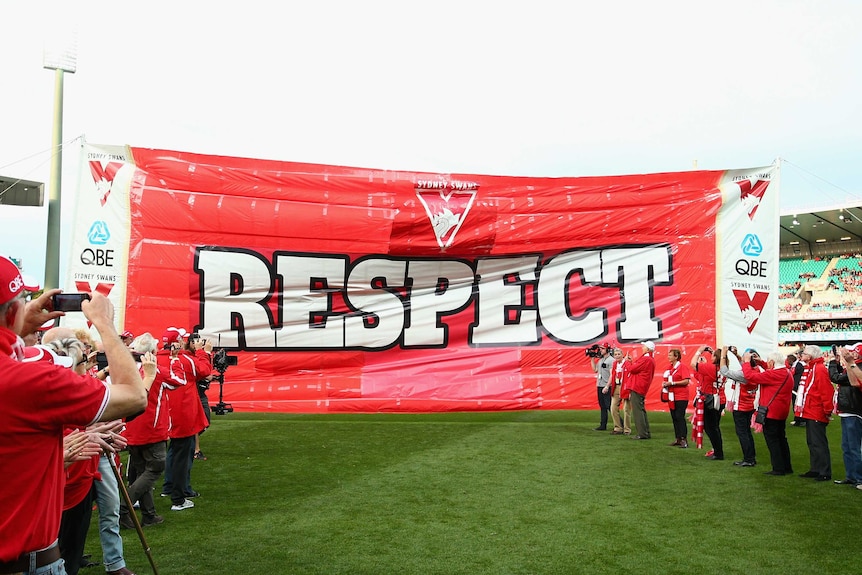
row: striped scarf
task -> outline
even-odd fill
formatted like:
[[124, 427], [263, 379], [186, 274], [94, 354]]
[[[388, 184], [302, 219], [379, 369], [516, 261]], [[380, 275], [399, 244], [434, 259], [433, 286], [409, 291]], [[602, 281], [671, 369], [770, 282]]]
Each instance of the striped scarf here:
[[703, 445], [704, 423], [704, 400], [701, 394], [698, 393], [694, 402], [694, 412], [691, 418], [692, 432], [692, 440], [695, 444], [697, 449], [702, 449]]

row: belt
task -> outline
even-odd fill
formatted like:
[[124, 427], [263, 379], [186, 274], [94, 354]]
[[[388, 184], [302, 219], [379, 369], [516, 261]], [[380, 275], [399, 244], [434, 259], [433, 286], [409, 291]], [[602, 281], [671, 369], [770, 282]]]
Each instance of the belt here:
[[33, 553], [26, 553], [14, 560], [6, 562], [0, 562], [0, 574], [7, 574], [25, 572], [30, 570], [30, 555], [35, 554], [35, 567], [41, 567], [52, 563], [62, 558], [57, 544], [47, 549]]

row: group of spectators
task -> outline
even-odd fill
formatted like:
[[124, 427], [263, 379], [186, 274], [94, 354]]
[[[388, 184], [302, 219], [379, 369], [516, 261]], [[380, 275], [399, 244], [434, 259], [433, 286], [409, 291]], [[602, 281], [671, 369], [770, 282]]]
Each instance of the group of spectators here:
[[857, 330], [862, 331], [862, 321], [856, 320], [851, 321], [839, 322], [835, 323], [827, 321], [796, 321], [780, 324], [779, 329], [780, 332], [823, 332], [844, 331]]
[[[95, 502], [99, 515], [99, 536], [107, 574], [134, 575], [125, 565], [120, 527], [144, 527], [165, 522], [156, 512], [152, 489], [164, 471], [163, 496], [171, 497], [171, 511], [181, 511], [195, 507], [191, 498], [200, 495], [191, 488], [191, 467], [196, 455], [199, 435], [210, 424], [198, 391], [212, 375], [211, 342], [169, 327], [158, 341], [148, 333], [135, 338], [129, 333], [118, 334], [114, 324], [114, 308], [107, 298], [95, 292], [81, 304], [81, 312], [101, 338], [94, 342], [87, 331], [54, 326], [35, 338], [41, 328], [66, 314], [52, 308], [52, 297], [61, 290], [48, 290], [32, 298], [15, 263], [0, 255], [0, 386], [4, 403], [4, 416], [0, 420], [0, 435], [10, 440], [0, 442], [0, 467], [5, 483], [0, 497], [0, 573], [75, 574], [86, 561], [82, 554]], [[128, 488], [120, 469], [119, 451], [129, 450]], [[135, 504], [130, 510], [123, 493]], [[101, 366], [97, 360], [101, 353], [106, 361]], [[133, 507], [141, 507], [141, 520]]]
[[[777, 351], [763, 358], [751, 347], [740, 353], [733, 345], [715, 349], [701, 345], [686, 364], [681, 350], [672, 347], [668, 352], [668, 361], [661, 373], [661, 400], [666, 403], [674, 427], [674, 440], [668, 445], [684, 449], [689, 447], [689, 438], [700, 449], [705, 435], [713, 448], [705, 453], [708, 460], [725, 460], [724, 442], [720, 426], [723, 412], [730, 410], [743, 457], [732, 464], [752, 468], [758, 464], [753, 433], [762, 432], [769, 452], [770, 468], [765, 475], [780, 476], [794, 474], [785, 428], [791, 411], [794, 415], [791, 425], [806, 428], [806, 441], [809, 452], [809, 469], [799, 477], [854, 486], [862, 490], [862, 342], [826, 355], [817, 345], [802, 346], [796, 354], [786, 355]], [[635, 440], [652, 438], [643, 401], [657, 369], [654, 342], [644, 342], [638, 358], [606, 343], [599, 344], [599, 355], [590, 361], [596, 377], [601, 420], [597, 431], [607, 430], [608, 414], [613, 422], [612, 435], [631, 435], [634, 420]], [[830, 453], [826, 430], [836, 412], [841, 422], [845, 477], [833, 479]], [[689, 418], [689, 401], [693, 410]]]

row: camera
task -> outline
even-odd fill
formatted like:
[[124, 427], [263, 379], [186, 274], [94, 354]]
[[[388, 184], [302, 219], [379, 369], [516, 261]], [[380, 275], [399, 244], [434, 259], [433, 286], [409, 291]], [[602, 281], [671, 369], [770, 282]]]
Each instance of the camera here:
[[712, 353], [714, 350], [710, 346], [706, 346], [704, 349], [704, 352]]
[[831, 347], [833, 357], [837, 358], [838, 356], [838, 349], [837, 345], [833, 344]]
[[60, 293], [52, 296], [52, 307], [54, 311], [71, 312], [80, 312], [83, 301], [90, 300], [91, 298], [89, 293]]
[[601, 351], [601, 345], [595, 344], [585, 350], [585, 356], [592, 358], [599, 358], [602, 356]]
[[235, 356], [229, 356], [224, 348], [220, 348], [213, 354], [212, 361], [212, 365], [215, 370], [219, 372], [224, 373], [230, 365], [237, 365], [238, 358]]

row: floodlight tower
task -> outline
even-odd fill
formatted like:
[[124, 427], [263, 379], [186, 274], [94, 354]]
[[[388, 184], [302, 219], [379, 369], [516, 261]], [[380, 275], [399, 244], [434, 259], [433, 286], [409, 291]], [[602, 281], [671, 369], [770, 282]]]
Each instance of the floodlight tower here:
[[43, 68], [54, 70], [55, 79], [51, 158], [46, 244], [45, 277], [44, 285], [46, 289], [60, 287], [59, 268], [60, 234], [61, 224], [60, 219], [61, 197], [62, 156], [63, 98], [64, 72], [76, 73], [77, 45], [76, 37], [73, 35], [57, 43], [57, 37], [50, 38], [54, 44], [45, 46], [43, 57]]

